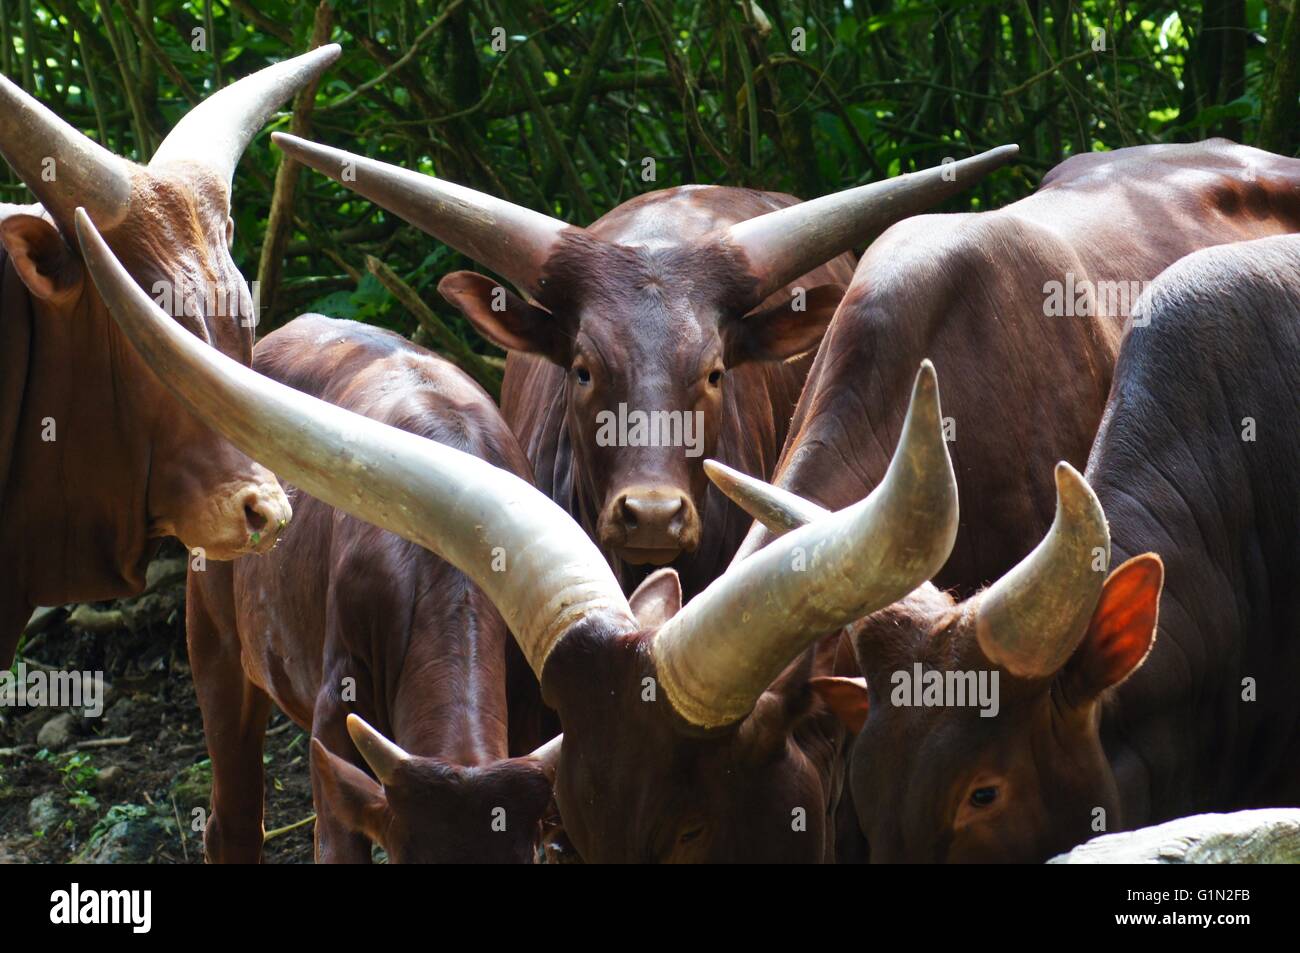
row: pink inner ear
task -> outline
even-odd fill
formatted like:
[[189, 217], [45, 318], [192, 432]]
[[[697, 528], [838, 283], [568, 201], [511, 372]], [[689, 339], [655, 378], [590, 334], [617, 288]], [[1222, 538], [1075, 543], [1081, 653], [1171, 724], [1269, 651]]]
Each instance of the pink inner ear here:
[[680, 610], [682, 603], [682, 592], [679, 578], [675, 570], [667, 567], [650, 574], [637, 588], [629, 599], [629, 603], [638, 622], [644, 628], [649, 629], [656, 628], [674, 616]]
[[1158, 606], [1163, 584], [1163, 563], [1156, 554], [1143, 554], [1127, 561], [1113, 572], [1107, 580], [1081, 649], [1090, 691], [1095, 693], [1119, 683], [1142, 663], [1153, 644], [1158, 623]]
[[865, 679], [833, 676], [819, 676], [810, 680], [809, 684], [813, 691], [820, 699], [837, 717], [848, 730], [855, 734], [861, 731], [869, 713], [869, 696]]

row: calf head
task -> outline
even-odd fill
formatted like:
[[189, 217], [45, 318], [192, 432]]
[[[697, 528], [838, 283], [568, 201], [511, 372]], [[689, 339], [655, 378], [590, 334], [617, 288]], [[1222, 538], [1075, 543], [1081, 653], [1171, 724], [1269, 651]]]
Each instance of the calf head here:
[[670, 569], [650, 576], [629, 603], [597, 549], [570, 516], [525, 481], [467, 454], [347, 412], [262, 377], [194, 341], [172, 323], [127, 278], [85, 216], [78, 216], [79, 233], [95, 280], [128, 293], [115, 315], [144, 357], [188, 407], [239, 446], [264, 458], [314, 497], [428, 548], [470, 577], [499, 609], [566, 730], [556, 776], [556, 795], [570, 841], [590, 860], [822, 859], [826, 854], [824, 819], [838, 740], [819, 732], [818, 718], [830, 716], [808, 689], [806, 673], [790, 665], [825, 635], [904, 596], [943, 565], [957, 533], [956, 486], [941, 427], [936, 380], [928, 363], [921, 370], [893, 464], [876, 492], [853, 507], [796, 531], [740, 562], [683, 607], [677, 578]]
[[[242, 363], [250, 363], [256, 313], [252, 297], [231, 256], [231, 186], [235, 166], [251, 138], [284, 101], [316, 79], [340, 52], [336, 45], [269, 67], [215, 94], [181, 120], [146, 167], [115, 156], [82, 135], [4, 77], [0, 77], [0, 152], [41, 201], [41, 206], [0, 210], [0, 238], [19, 277], [30, 291], [43, 335], [68, 343], [65, 368], [74, 379], [76, 440], [107, 483], [146, 485], [148, 536], [173, 536], [219, 560], [268, 549], [291, 517], [290, 507], [275, 477], [180, 407], [125, 340], [106, 312], [112, 306], [86, 278], [80, 253], [65, 239], [72, 234], [74, 209], [84, 206], [136, 283], [149, 291], [188, 332]], [[59, 393], [51, 380], [35, 380], [28, 398], [53, 410]], [[143, 469], [124, 481], [115, 470]]]
[[[1099, 503], [1083, 477], [1063, 462], [1057, 469], [1058, 506], [1055, 520], [1043, 542], [1001, 580], [961, 604], [928, 584], [892, 606], [853, 624], [850, 632], [865, 679], [815, 680], [814, 688], [858, 734], [850, 773], [854, 801], [874, 861], [1041, 861], [1103, 831], [1120, 829], [1123, 823], [1115, 779], [1100, 739], [1101, 703], [1107, 692], [1141, 665], [1154, 641], [1164, 565], [1154, 553], [1131, 558], [1108, 575], [1109, 531]], [[777, 533], [825, 517], [826, 511], [800, 500], [797, 514], [788, 494], [733, 473], [721, 473], [721, 487]]]
[[480, 766], [460, 766], [441, 759], [411, 755], [355, 715], [348, 715], [348, 731], [375, 778], [327, 750], [318, 739], [312, 738], [312, 766], [332, 810], [337, 811], [348, 827], [384, 847], [391, 863], [532, 863], [539, 842], [541, 821], [550, 803], [557, 743], [529, 755]]
[[681, 609], [681, 591], [675, 572], [664, 568], [647, 579], [629, 599], [638, 629], [626, 632], [591, 623], [578, 626], [559, 642], [546, 665], [544, 690], [557, 709], [565, 732], [555, 794], [569, 840], [587, 862], [821, 862], [834, 835], [825, 816], [839, 732], [833, 714], [808, 690], [806, 655], [753, 699], [740, 717], [720, 712], [683, 717], [674, 699], [657, 639]]
[[584, 229], [462, 187], [278, 133], [274, 140], [288, 155], [334, 178], [505, 277], [526, 293], [527, 301], [492, 278], [464, 271], [445, 277], [438, 289], [486, 337], [503, 348], [538, 356], [564, 370], [564, 409], [583, 496], [596, 502], [596, 535], [603, 548], [627, 563], [663, 565], [698, 547], [706, 482], [702, 460], [712, 453], [726, 421], [743, 416], [725, 385], [728, 371], [751, 361], [782, 361], [815, 348], [845, 289], [834, 284], [799, 290], [793, 297], [787, 284], [846, 251], [865, 244], [895, 221], [930, 207], [1008, 161], [1017, 151], [1009, 145], [952, 165], [842, 192], [710, 230], [695, 222], [689, 202], [651, 204], [644, 195], [640, 229], [612, 241], [608, 216]]

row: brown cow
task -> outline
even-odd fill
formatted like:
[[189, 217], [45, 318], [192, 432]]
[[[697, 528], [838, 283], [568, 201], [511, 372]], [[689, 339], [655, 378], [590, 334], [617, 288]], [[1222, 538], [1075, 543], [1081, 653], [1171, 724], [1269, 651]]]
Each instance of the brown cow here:
[[[433, 553], [289, 488], [295, 528], [270, 555], [190, 572], [187, 608], [189, 651], [213, 767], [213, 810], [205, 831], [206, 854], [215, 862], [260, 861], [263, 841], [263, 735], [272, 701], [310, 732], [318, 862], [370, 862], [372, 841], [382, 844], [393, 862], [531, 861], [540, 817], [551, 800], [551, 765], [537, 757], [507, 759], [507, 648], [510, 638], [503, 621], [481, 590]], [[393, 333], [355, 323], [308, 314], [267, 336], [255, 349], [253, 369], [302, 392], [430, 440], [446, 443], [529, 481], [527, 461], [492, 400], [460, 370]]]
[[705, 478], [701, 461], [710, 455], [748, 473], [770, 475], [807, 370], [807, 361], [782, 362], [815, 349], [853, 271], [851, 249], [862, 246], [890, 224], [950, 197], [1010, 160], [1018, 151], [1012, 145], [935, 169], [801, 203], [791, 196], [735, 188], [688, 186], [645, 194], [616, 208], [585, 229], [449, 183], [280, 133], [273, 139], [288, 155], [323, 172], [515, 283], [537, 303], [525, 302], [488, 277], [462, 271], [443, 278], [439, 290], [489, 339], [511, 351], [502, 392], [502, 409], [533, 464], [539, 487], [573, 515], [599, 544], [626, 590], [638, 584], [653, 567], [672, 563], [689, 598], [726, 568], [749, 523]]
[[571, 841], [586, 860], [833, 860], [841, 794], [840, 735], [828, 724], [834, 717], [807, 689], [808, 648], [849, 621], [901, 598], [944, 563], [956, 532], [955, 484], [942, 435], [933, 369], [923, 366], [891, 473], [871, 496], [832, 519], [789, 535], [731, 569], [683, 607], [675, 572], [661, 569], [628, 601], [598, 549], [571, 517], [524, 480], [468, 454], [372, 421], [285, 387], [211, 351], [172, 325], [129, 280], [84, 214], [77, 219], [84, 254], [116, 317], [150, 366], [196, 414], [311, 495], [434, 551], [476, 583], [500, 611], [565, 728], [555, 794]]
[[148, 166], [138, 166], [97, 146], [6, 79], [0, 76], [0, 152], [42, 203], [38, 206], [0, 206], [0, 566], [0, 665], [10, 664], [21, 629], [35, 606], [124, 596], [143, 589], [146, 567], [160, 537], [173, 535], [217, 560], [269, 549], [292, 512], [275, 478], [182, 410], [125, 343], [67, 239], [77, 206], [88, 209], [137, 283], [168, 302], [181, 325], [217, 349], [247, 363], [251, 358], [254, 308], [248, 288], [230, 256], [232, 176], [247, 143], [281, 104], [316, 79], [340, 54], [332, 45], [263, 70], [214, 95], [191, 111], [166, 138]]
[[[1058, 468], [1059, 505], [1056, 520], [1041, 546], [994, 585], [961, 604], [928, 586], [853, 628], [867, 686], [837, 683], [837, 706], [864, 726], [856, 742], [852, 771], [855, 804], [875, 860], [1040, 861], [1100, 832], [1154, 824], [1188, 814], [1300, 803], [1300, 738], [1296, 686], [1300, 681], [1300, 535], [1300, 429], [1300, 236], [1280, 236], [1214, 247], [1189, 255], [1162, 273], [1142, 297], [1121, 350], [1104, 419], [1087, 468], [1095, 492], [1065, 463]], [[999, 708], [993, 718], [948, 699], [917, 707], [895, 689], [919, 668], [933, 681], [997, 675]], [[764, 514], [778, 527], [818, 520], [816, 508], [771, 489], [761, 495]]]
[[[956, 549], [935, 583], [968, 594], [1005, 573], [1033, 548], [1052, 519], [1055, 495], [1051, 468], [1060, 459], [1082, 469], [1103, 410], [1125, 321], [1142, 286], [1179, 258], [1202, 247], [1300, 230], [1300, 162], [1220, 140], [1192, 144], [1144, 146], [1072, 157], [1048, 173], [1037, 192], [1004, 208], [984, 213], [917, 216], [895, 225], [867, 249], [812, 368], [772, 483], [834, 511], [862, 498], [883, 477], [907, 407], [911, 371], [921, 359], [932, 359], [944, 383], [953, 461], [964, 506]], [[771, 537], [757, 524], [737, 555], [741, 559]]]

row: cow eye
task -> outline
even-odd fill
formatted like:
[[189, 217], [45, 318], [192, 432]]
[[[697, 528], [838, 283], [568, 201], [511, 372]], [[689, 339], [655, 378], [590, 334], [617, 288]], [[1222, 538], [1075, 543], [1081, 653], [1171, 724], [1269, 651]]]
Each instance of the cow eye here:
[[574, 369], [575, 377], [578, 383], [583, 386], [589, 385], [591, 381], [591, 375], [589, 370], [585, 367], [579, 366]]
[[704, 828], [701, 824], [687, 829], [679, 835], [679, 844], [689, 844], [699, 839], [704, 834]]
[[974, 790], [970, 796], [970, 803], [975, 807], [987, 807], [996, 801], [998, 794], [998, 789], [995, 787], [982, 787]]
[[708, 377], [708, 384], [715, 387], [719, 386], [724, 372], [720, 369], [716, 369], [710, 373]]

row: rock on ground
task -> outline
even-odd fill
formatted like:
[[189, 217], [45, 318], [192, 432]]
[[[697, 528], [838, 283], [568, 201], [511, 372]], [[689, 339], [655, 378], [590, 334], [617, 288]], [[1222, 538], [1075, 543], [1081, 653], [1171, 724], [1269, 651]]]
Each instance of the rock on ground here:
[[28, 823], [32, 833], [42, 834], [47, 831], [53, 831], [63, 820], [67, 814], [66, 806], [62, 803], [58, 792], [51, 791], [42, 794], [31, 800], [28, 809]]
[[75, 859], [73, 863], [92, 864], [137, 864], [153, 862], [157, 850], [176, 839], [175, 826], [169, 819], [151, 815], [140, 817], [130, 817], [117, 821], [96, 839]]
[[55, 751], [61, 750], [69, 744], [75, 736], [77, 719], [72, 713], [64, 712], [53, 717], [41, 727], [37, 737], [37, 743], [39, 747]]
[[1176, 864], [1276, 863], [1300, 863], [1300, 809], [1265, 809], [1222, 814], [1203, 814], [1182, 818], [1156, 826], [1098, 837], [1052, 859], [1048, 863], [1074, 864], [1131, 863]]

